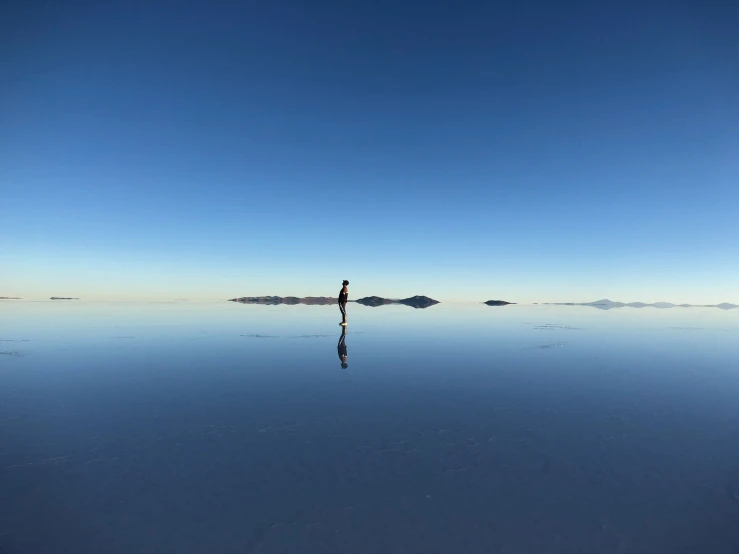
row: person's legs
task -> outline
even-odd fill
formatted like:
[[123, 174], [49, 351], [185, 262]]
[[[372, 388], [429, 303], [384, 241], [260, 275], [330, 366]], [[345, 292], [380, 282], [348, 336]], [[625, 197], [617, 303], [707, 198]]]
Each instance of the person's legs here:
[[346, 305], [343, 303], [339, 303], [340, 310], [342, 315], [342, 322], [346, 322]]

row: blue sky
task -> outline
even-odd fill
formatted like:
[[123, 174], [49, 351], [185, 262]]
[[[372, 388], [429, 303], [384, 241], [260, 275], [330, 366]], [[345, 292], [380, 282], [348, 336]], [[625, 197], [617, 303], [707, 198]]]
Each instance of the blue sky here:
[[240, 3], [176, 2], [26, 2], [6, 3], [0, 22], [0, 295], [31, 297], [70, 295], [93, 299], [218, 299], [251, 294], [333, 295], [344, 278], [352, 280], [352, 296], [426, 294], [442, 300], [585, 301], [606, 297], [621, 300], [711, 302], [739, 301], [739, 7], [735, 2], [294, 2]]

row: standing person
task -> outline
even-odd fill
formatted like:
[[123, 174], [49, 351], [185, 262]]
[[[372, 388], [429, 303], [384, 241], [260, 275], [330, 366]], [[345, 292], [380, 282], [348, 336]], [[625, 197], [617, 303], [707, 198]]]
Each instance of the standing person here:
[[342, 320], [341, 325], [345, 326], [347, 323], [346, 304], [348, 300], [348, 289], [349, 281], [344, 279], [339, 295], [338, 300], [339, 307], [342, 315]]

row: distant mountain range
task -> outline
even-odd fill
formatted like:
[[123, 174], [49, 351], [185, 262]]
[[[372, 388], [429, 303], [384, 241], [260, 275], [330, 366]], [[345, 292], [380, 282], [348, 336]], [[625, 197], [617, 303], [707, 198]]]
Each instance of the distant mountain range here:
[[[230, 299], [229, 301], [247, 304], [276, 305], [282, 304], [293, 305], [299, 304], [314, 305], [334, 305], [338, 303], [337, 297], [306, 297], [302, 298], [294, 297], [264, 296], [259, 297], [243, 297]], [[402, 304], [416, 308], [426, 308], [439, 302], [425, 296], [416, 296], [409, 298], [397, 300], [383, 298], [375, 296], [371, 296], [351, 301], [367, 306], [374, 307], [390, 304]]]
[[728, 303], [724, 303], [711, 305], [676, 304], [665, 302], [646, 303], [640, 302], [625, 303], [619, 302], [615, 302], [608, 299], [604, 299], [593, 302], [583, 303], [548, 303], [548, 305], [561, 305], [588, 306], [604, 310], [624, 307], [637, 308], [642, 308], [649, 307], [663, 309], [678, 307], [684, 308], [697, 307], [712, 307], [727, 310], [739, 308], [739, 305]]
[[364, 297], [354, 301], [358, 303], [370, 307], [376, 307], [391, 304], [400, 304], [423, 309], [439, 303], [438, 301], [425, 296], [421, 296], [417, 295], [409, 298], [397, 300], [384, 298], [376, 296]]
[[485, 305], [492, 306], [502, 306], [506, 305], [515, 304], [515, 303], [499, 300], [489, 300], [483, 303], [487, 304]]
[[75, 300], [80, 298], [62, 297], [51, 297], [50, 300]]
[[[679, 307], [683, 308], [698, 307], [711, 307], [726, 310], [739, 308], [738, 304], [724, 303], [713, 305], [676, 304], [665, 302], [646, 303], [640, 302], [625, 303], [612, 301], [607, 298], [593, 302], [579, 303], [544, 303], [549, 305], [588, 306], [603, 310], [625, 307], [636, 308], [654, 308], [663, 309]], [[261, 297], [242, 297], [230, 299], [229, 301], [247, 304], [277, 305], [281, 304], [292, 305], [302, 304], [307, 305], [337, 305], [337, 297], [302, 297], [259, 296]], [[392, 304], [401, 304], [417, 308], [427, 308], [440, 302], [425, 296], [418, 296], [402, 299], [389, 299], [377, 296], [371, 296], [349, 301], [371, 307], [375, 307]], [[489, 300], [483, 303], [489, 306], [501, 306], [510, 305], [515, 303], [499, 300]], [[75, 298], [52, 297], [52, 300], [71, 300]], [[12, 299], [9, 297], [0, 297], [0, 299]]]
[[0, 300], [10, 300], [21, 299], [20, 297], [0, 297]]
[[243, 297], [231, 299], [228, 301], [250, 304], [275, 305], [283, 304], [292, 305], [302, 304], [311, 305], [324, 305], [337, 304], [337, 298], [331, 297], [306, 297], [302, 298], [294, 297], [263, 296], [261, 297]]

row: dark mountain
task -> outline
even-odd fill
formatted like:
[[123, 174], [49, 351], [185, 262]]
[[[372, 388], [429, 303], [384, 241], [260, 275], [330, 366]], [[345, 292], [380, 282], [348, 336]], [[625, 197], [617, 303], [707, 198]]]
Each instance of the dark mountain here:
[[427, 308], [440, 302], [425, 296], [417, 296], [399, 300], [387, 299], [376, 296], [367, 297], [355, 300], [356, 303], [371, 307], [376, 307], [389, 304], [401, 304], [417, 308]]
[[487, 304], [485, 305], [492, 306], [502, 306], [506, 305], [515, 304], [510, 302], [499, 300], [489, 300], [483, 303]]
[[338, 299], [333, 297], [305, 297], [301, 298], [293, 297], [284, 297], [282, 303], [292, 305], [298, 304], [311, 305], [329, 305], [338, 303]]
[[21, 299], [20, 297], [0, 297], [0, 300], [8, 300]]
[[283, 304], [292, 305], [302, 304], [311, 305], [328, 305], [337, 303], [337, 298], [329, 297], [306, 297], [302, 298], [294, 297], [263, 296], [261, 297], [243, 297], [231, 299], [228, 301], [250, 304], [273, 305]]
[[376, 307], [397, 302], [393, 300], [383, 298], [376, 296], [369, 296], [371, 297], [366, 297], [355, 300], [355, 302], [366, 306], [372, 307]]
[[425, 296], [417, 296], [419, 295], [409, 298], [403, 299], [399, 301], [399, 303], [416, 308], [426, 308], [439, 303], [439, 302], [435, 300]]
[[75, 300], [80, 298], [62, 297], [51, 297], [50, 300]]

